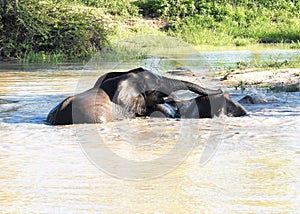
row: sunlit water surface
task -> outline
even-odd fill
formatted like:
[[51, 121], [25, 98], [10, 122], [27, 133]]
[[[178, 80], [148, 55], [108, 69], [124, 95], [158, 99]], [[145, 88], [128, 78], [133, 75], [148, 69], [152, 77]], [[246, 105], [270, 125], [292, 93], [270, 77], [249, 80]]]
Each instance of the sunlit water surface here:
[[[299, 93], [280, 93], [263, 95], [275, 98], [276, 101], [266, 104], [248, 105], [249, 116], [238, 118], [224, 118], [193, 120], [137, 119], [126, 121], [121, 121], [105, 124], [89, 125], [51, 126], [45, 124], [46, 115], [53, 106], [75, 91], [81, 75], [89, 76], [94, 80], [98, 79], [91, 70], [77, 66], [50, 68], [17, 68], [1, 69], [0, 84], [0, 213], [112, 213], [225, 213], [236, 212], [295, 213], [299, 211], [300, 197], [300, 128], [299, 124], [300, 114]], [[78, 133], [96, 128], [98, 135], [115, 153], [128, 159], [143, 161], [152, 160], [167, 153], [179, 140], [184, 140], [177, 136], [194, 136], [193, 148], [184, 161], [175, 167], [153, 178], [143, 175], [145, 179], [138, 181], [127, 180], [117, 175], [110, 175], [91, 163], [83, 151], [80, 143], [85, 143], [82, 137], [78, 137]], [[206, 149], [213, 144], [208, 160], [201, 162]], [[231, 91], [235, 100], [244, 95], [239, 92]], [[130, 141], [131, 137], [135, 143], [124, 143], [124, 139]], [[162, 164], [154, 166], [159, 169], [166, 167]], [[125, 169], [125, 174], [132, 169]]]

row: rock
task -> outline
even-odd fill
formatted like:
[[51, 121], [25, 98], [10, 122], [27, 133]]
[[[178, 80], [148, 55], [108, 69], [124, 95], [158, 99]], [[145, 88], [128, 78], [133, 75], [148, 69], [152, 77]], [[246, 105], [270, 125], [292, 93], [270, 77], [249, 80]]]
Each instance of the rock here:
[[255, 104], [266, 103], [269, 101], [260, 95], [258, 94], [253, 94], [251, 95], [247, 95], [238, 101], [239, 103], [244, 104]]
[[195, 76], [195, 75], [191, 70], [183, 68], [179, 68], [179, 69], [168, 71], [166, 72], [169, 74], [179, 76], [187, 76], [192, 77], [190, 76]]

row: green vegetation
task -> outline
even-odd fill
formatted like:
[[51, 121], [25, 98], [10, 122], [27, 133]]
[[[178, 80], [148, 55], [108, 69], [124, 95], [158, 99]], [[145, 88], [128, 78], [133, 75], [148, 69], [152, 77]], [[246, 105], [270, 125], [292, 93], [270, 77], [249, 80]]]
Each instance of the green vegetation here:
[[102, 48], [107, 42], [106, 37], [108, 30], [104, 21], [102, 10], [86, 7], [82, 5], [72, 4], [62, 1], [16, 0], [1, 0], [1, 18], [0, 27], [1, 31], [0, 40], [1, 44], [0, 49], [1, 57], [10, 57], [23, 58], [26, 56], [32, 56], [37, 57], [36, 53], [41, 54], [40, 58], [47, 54], [61, 56], [58, 58], [83, 58], [88, 56], [93, 52]]
[[[127, 17], [133, 16], [137, 16], [139, 13], [139, 8], [130, 1], [126, 0], [73, 0], [73, 2], [81, 3], [87, 6], [89, 6], [99, 8], [105, 8], [107, 12], [113, 15], [117, 15]], [[71, 1], [72, 3], [72, 0], [68, 0]]]
[[258, 70], [274, 69], [285, 68], [293, 68], [300, 67], [300, 56], [298, 55], [291, 57], [288, 59], [282, 60], [280, 53], [278, 56], [274, 56], [268, 59], [262, 60], [255, 60], [248, 62], [238, 62], [235, 67], [230, 67], [226, 69], [229, 70], [237, 70], [235, 69], [242, 70], [251, 69], [255, 68]]
[[237, 84], [232, 86], [236, 89], [234, 90], [238, 90], [240, 87], [241, 92], [243, 93], [246, 89], [246, 82], [245, 84], [242, 80]]
[[255, 42], [266, 43], [289, 43], [293, 42], [299, 44], [300, 36], [300, 1], [294, 1], [282, 0], [274, 1], [260, 0], [256, 1], [242, 0], [234, 0], [228, 1], [224, 0], [210, 1], [202, 0], [198, 1], [194, 0], [187, 0], [183, 1], [175, 0], [170, 1], [160, 0], [152, 0], [152, 13], [156, 16], [168, 18], [174, 21], [167, 32], [170, 35], [180, 37], [193, 44], [206, 44], [221, 45], [234, 44], [238, 46], [248, 45]]
[[[160, 34], [178, 37], [194, 45], [232, 46], [241, 47], [261, 43], [289, 43], [288, 48], [300, 49], [300, 1], [286, 0], [271, 1], [267, 0], [213, 0], [113, 0], [0, 0], [0, 58], [14, 58], [23, 59], [27, 62], [38, 62], [59, 61], [89, 58], [94, 53], [118, 39], [132, 36], [150, 34]], [[150, 18], [163, 24], [152, 26], [146, 21]]]

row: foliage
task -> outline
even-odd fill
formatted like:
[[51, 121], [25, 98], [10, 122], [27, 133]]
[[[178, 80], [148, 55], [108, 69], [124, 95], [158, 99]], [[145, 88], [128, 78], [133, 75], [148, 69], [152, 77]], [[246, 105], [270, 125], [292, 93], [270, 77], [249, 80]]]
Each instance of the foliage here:
[[141, 0], [135, 2], [142, 9], [142, 14], [147, 15], [151, 15], [157, 17], [162, 16], [166, 18], [178, 18], [191, 17], [197, 14], [207, 16], [213, 16], [216, 21], [221, 21], [232, 15], [236, 16], [236, 18], [240, 18], [244, 19], [248, 17], [243, 15], [243, 11], [239, 14], [233, 14], [235, 11], [235, 9], [240, 10], [240, 9], [245, 10], [246, 9], [252, 16], [250, 19], [258, 12], [265, 9], [273, 11], [286, 11], [293, 14], [299, 14], [300, 5], [299, 1], [285, 0], [270, 1], [266, 0], [258, 0], [254, 1], [246, 0], [181, 0]]
[[297, 44], [300, 40], [300, 1], [282, 0], [275, 1], [259, 0], [255, 1], [243, 0], [216, 0], [212, 1], [208, 0], [144, 0], [139, 3], [142, 12], [144, 16], [158, 17], [170, 20], [174, 22], [166, 31], [170, 35], [180, 37], [193, 44], [207, 44], [222, 45], [230, 43], [240, 46], [251, 44], [252, 42], [269, 43], [280, 43], [282, 42], [289, 43], [293, 42]]
[[[87, 57], [107, 44], [110, 39], [146, 34], [164, 34], [181, 38], [192, 44], [229, 45], [244, 46], [255, 43], [290, 43], [291, 48], [300, 49], [300, 1], [286, 0], [269, 1], [265, 0], [168, 0], [47, 0], [0, 0], [0, 58], [15, 57], [19, 58], [32, 57], [33, 61], [48, 60], [61, 60], [73, 58], [83, 58]], [[159, 30], [149, 26], [145, 20], [140, 19], [141, 15], [158, 19], [167, 25]], [[113, 31], [111, 27], [117, 23]], [[50, 53], [51, 57], [44, 57]]]
[[3, 57], [14, 57], [21, 58], [31, 53], [63, 54], [68, 58], [74, 57], [79, 58], [84, 58], [94, 51], [99, 50], [106, 44], [106, 28], [101, 15], [101, 11], [92, 9], [87, 7], [72, 5], [62, 1], [47, 0], [43, 1], [35, 0], [4, 0], [1, 15], [0, 25], [2, 29], [0, 37], [1, 48], [0, 49], [0, 55]]
[[113, 15], [128, 16], [134, 16], [138, 15], [139, 11], [138, 7], [131, 2], [132, 1], [124, 0], [76, 0], [88, 6], [100, 8], [105, 8], [109, 13]]
[[138, 1], [134, 3], [139, 6], [140, 9], [141, 7], [141, 11], [144, 16], [157, 17], [162, 17], [171, 19], [177, 17], [182, 18], [189, 15], [194, 15], [196, 11], [195, 9], [194, 0], [182, 0], [184, 1], [178, 0], [141, 0], [143, 1]]

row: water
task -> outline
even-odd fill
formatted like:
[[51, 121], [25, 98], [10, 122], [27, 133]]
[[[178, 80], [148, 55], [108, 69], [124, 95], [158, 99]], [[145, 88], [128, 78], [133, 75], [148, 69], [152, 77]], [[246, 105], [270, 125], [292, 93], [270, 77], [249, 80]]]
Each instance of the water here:
[[[79, 65], [74, 65], [48, 68], [11, 66], [2, 64], [0, 74], [0, 195], [0, 213], [134, 213], [229, 213], [233, 212], [270, 213], [295, 213], [299, 212], [300, 174], [300, 148], [299, 144], [300, 132], [300, 108], [299, 93], [277, 93], [271, 94], [264, 91], [247, 91], [258, 93], [273, 101], [265, 104], [246, 105], [250, 116], [238, 118], [222, 118], [194, 120], [135, 119], [95, 125], [48, 126], [44, 123], [47, 114], [52, 107], [67, 96], [77, 91], [78, 80], [84, 75], [93, 82], [98, 78], [94, 71]], [[155, 161], [162, 156], [167, 156], [173, 147], [181, 143], [181, 149], [178, 154], [172, 154], [166, 162], [162, 161], [149, 167], [162, 174], [153, 175], [151, 171], [147, 171], [139, 178], [146, 178], [139, 181], [127, 180], [136, 170], [125, 164], [122, 169], [111, 163], [101, 168], [101, 163], [93, 166], [81, 148], [92, 149], [88, 146], [91, 129], [113, 152], [126, 159], [138, 161], [143, 167], [143, 161]], [[244, 96], [238, 91], [230, 91], [234, 100]], [[186, 156], [180, 157], [180, 151], [188, 151]], [[183, 162], [177, 163], [178, 158], [183, 158]], [[102, 156], [98, 157], [99, 161], [105, 161]]]
[[208, 68], [217, 69], [223, 69], [229, 67], [236, 67], [240, 63], [248, 65], [266, 65], [271, 64], [282, 63], [285, 61], [293, 62], [299, 60], [300, 52], [299, 50], [271, 50], [257, 51], [244, 50], [230, 51], [232, 50], [225, 51], [221, 51], [201, 52], [197, 54], [193, 53], [187, 58], [181, 58], [177, 56], [172, 62], [169, 57], [163, 64], [167, 67], [170, 63], [172, 66], [182, 67], [187, 67], [194, 71], [196, 69], [208, 70]]
[[255, 62], [264, 64], [272, 62], [282, 62], [286, 60], [291, 61], [293, 61], [298, 58], [300, 53], [299, 50], [279, 50], [281, 49], [276, 50], [252, 51], [247, 50], [239, 51], [224, 51], [206, 52], [202, 54], [199, 56], [206, 59], [204, 60], [214, 67], [218, 66], [222, 68], [224, 67], [233, 66], [233, 67], [237, 65], [237, 63], [247, 63], [251, 64], [251, 62]]

